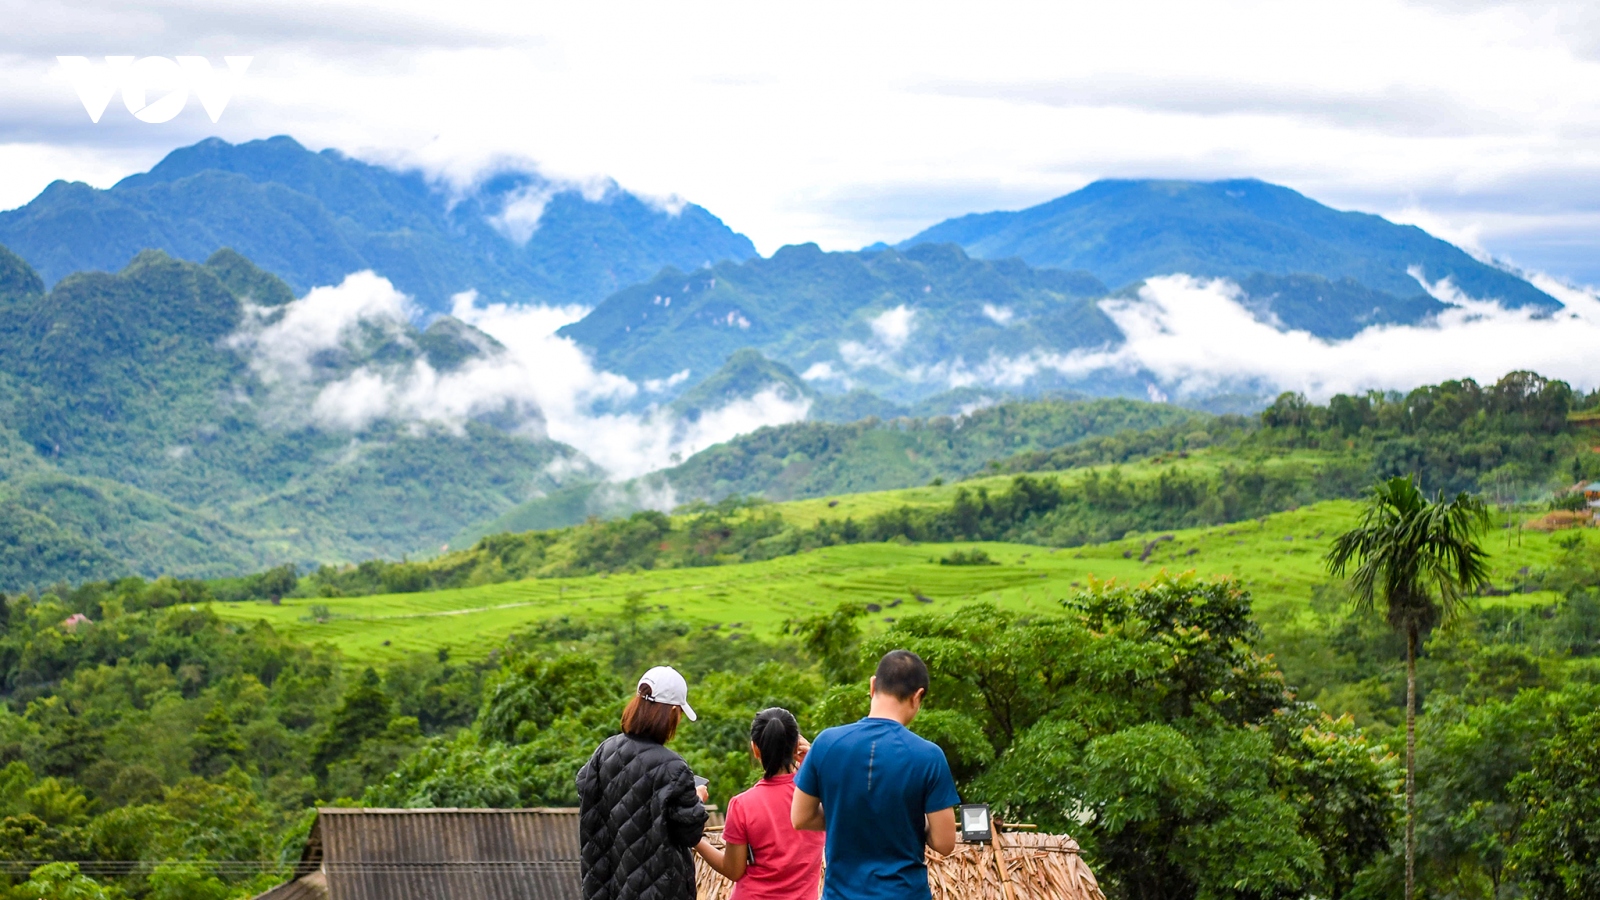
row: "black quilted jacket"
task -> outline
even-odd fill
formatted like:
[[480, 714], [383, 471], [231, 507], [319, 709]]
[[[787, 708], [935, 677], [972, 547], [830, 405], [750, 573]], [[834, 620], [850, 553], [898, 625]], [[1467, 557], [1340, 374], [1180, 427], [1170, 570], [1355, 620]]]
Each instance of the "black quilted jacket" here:
[[583, 900], [695, 900], [695, 883], [691, 849], [702, 837], [708, 813], [697, 797], [691, 771], [681, 756], [661, 745], [620, 733], [602, 743], [576, 776], [581, 811], [580, 826]]

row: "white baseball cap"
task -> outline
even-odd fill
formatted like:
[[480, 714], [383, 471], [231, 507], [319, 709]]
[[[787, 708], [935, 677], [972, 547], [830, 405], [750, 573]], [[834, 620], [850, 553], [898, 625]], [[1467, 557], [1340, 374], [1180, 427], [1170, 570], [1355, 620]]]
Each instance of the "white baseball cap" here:
[[640, 686], [648, 685], [651, 690], [650, 699], [662, 703], [678, 706], [690, 721], [696, 721], [697, 717], [687, 700], [687, 684], [685, 678], [676, 670], [669, 666], [657, 666], [647, 671], [638, 682]]

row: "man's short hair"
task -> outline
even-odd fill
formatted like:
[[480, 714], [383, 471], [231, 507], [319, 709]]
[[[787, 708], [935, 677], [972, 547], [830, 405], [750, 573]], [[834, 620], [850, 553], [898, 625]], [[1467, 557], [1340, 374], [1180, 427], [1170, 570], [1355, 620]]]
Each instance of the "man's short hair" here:
[[919, 690], [926, 691], [930, 683], [929, 671], [923, 660], [916, 654], [908, 650], [897, 649], [889, 652], [882, 657], [875, 671], [876, 689], [904, 701], [910, 700]]

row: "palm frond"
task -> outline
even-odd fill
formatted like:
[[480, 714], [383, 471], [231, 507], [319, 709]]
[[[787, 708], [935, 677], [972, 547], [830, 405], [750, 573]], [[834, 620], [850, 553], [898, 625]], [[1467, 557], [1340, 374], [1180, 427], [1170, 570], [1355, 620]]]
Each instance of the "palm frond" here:
[[1355, 608], [1364, 614], [1383, 604], [1390, 622], [1396, 627], [1425, 628], [1438, 621], [1448, 621], [1460, 612], [1467, 595], [1488, 581], [1487, 556], [1476, 542], [1476, 535], [1490, 523], [1487, 507], [1478, 499], [1463, 493], [1446, 502], [1441, 494], [1430, 501], [1409, 477], [1396, 477], [1375, 484], [1357, 527], [1337, 536], [1325, 559], [1333, 576], [1349, 578]]

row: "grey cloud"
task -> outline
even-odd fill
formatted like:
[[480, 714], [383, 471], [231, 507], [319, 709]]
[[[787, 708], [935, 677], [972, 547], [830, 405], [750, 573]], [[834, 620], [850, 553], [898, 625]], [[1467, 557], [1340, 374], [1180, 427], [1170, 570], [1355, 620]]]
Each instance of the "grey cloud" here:
[[1573, 50], [1574, 54], [1585, 59], [1600, 60], [1600, 7], [1586, 0], [1412, 0], [1410, 5], [1421, 8], [1450, 12], [1470, 14], [1493, 10], [1516, 10], [1530, 17], [1553, 17], [1555, 26], [1552, 31]]
[[304, 47], [340, 46], [354, 53], [392, 48], [409, 52], [437, 48], [500, 47], [527, 42], [503, 28], [469, 26], [458, 18], [329, 3], [299, 6], [270, 2], [220, 3], [191, 0], [143, 0], [136, 9], [115, 0], [91, 0], [71, 4], [30, 0], [0, 0], [0, 21], [27, 23], [0, 39], [0, 50], [49, 56], [57, 54], [87, 55], [120, 53], [164, 55], [183, 53], [246, 53], [268, 46], [289, 44]]
[[1193, 115], [1253, 114], [1301, 118], [1348, 128], [1379, 130], [1387, 134], [1411, 136], [1463, 136], [1502, 132], [1516, 128], [1516, 123], [1492, 111], [1467, 105], [1448, 91], [1394, 85], [1377, 92], [1326, 90], [1281, 84], [1266, 77], [1251, 83], [1185, 77], [1180, 79], [1118, 76], [1098, 76], [1076, 80], [987, 83], [971, 81], [929, 82], [913, 86], [912, 90], [939, 95], [1015, 101], [1058, 107], [1108, 107]]

